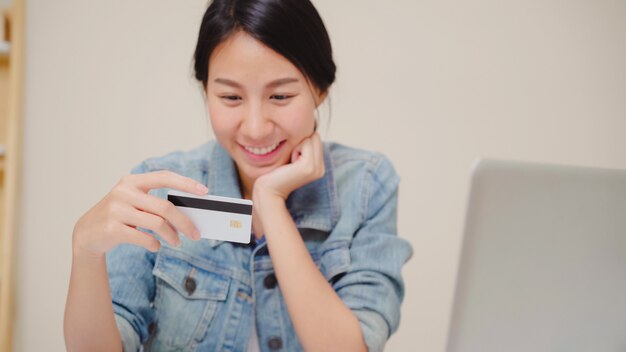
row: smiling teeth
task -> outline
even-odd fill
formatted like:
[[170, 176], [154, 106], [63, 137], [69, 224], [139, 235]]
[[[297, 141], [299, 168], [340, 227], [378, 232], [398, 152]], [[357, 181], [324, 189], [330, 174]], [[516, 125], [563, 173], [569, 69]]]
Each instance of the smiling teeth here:
[[269, 153], [273, 151], [277, 148], [280, 143], [281, 142], [278, 142], [274, 144], [266, 147], [260, 148], [251, 147], [245, 146], [244, 148], [251, 153], [257, 155], [264, 155]]

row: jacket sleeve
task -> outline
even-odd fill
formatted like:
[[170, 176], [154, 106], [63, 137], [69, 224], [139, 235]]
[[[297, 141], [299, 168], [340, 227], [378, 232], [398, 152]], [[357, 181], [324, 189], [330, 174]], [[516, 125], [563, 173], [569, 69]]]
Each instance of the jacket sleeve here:
[[[148, 339], [149, 335], [148, 328], [154, 320], [154, 312], [152, 304], [155, 292], [155, 279], [152, 273], [156, 254], [141, 247], [129, 244], [121, 244], [107, 253], [106, 259], [109, 282], [116, 322], [120, 333], [125, 351], [139, 351], [142, 343]], [[131, 170], [134, 174], [147, 172], [145, 166], [141, 165]]]
[[404, 284], [401, 273], [402, 267], [412, 255], [411, 244], [397, 236], [397, 207], [399, 178], [388, 160], [383, 157], [367, 176], [362, 195], [365, 206], [363, 212], [363, 220], [360, 227], [355, 234], [350, 245], [350, 265], [348, 271], [340, 278], [334, 282], [333, 287], [344, 302], [358, 318], [369, 351], [382, 351], [387, 340], [398, 329], [400, 318], [400, 307], [404, 294]]

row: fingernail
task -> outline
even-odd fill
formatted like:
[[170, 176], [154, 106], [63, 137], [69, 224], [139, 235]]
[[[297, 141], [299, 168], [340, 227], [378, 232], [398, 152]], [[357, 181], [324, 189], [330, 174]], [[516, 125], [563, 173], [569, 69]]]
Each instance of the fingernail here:
[[196, 186], [197, 190], [203, 193], [207, 193], [208, 192], [208, 188], [205, 186], [199, 183]]

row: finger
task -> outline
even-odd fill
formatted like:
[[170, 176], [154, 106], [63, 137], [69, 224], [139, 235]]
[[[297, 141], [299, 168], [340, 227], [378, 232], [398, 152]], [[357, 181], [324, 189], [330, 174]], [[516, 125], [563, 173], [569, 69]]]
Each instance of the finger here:
[[129, 175], [129, 180], [136, 185], [136, 187], [146, 192], [152, 189], [163, 188], [170, 188], [194, 194], [202, 195], [208, 193], [208, 188], [195, 180], [188, 178], [167, 170], [157, 171], [143, 174]]
[[177, 233], [165, 219], [156, 215], [135, 209], [130, 210], [132, 211], [127, 211], [122, 217], [122, 222], [129, 226], [135, 226], [151, 230], [159, 235], [172, 246], [178, 246], [180, 243], [180, 239]]
[[307, 173], [314, 177], [314, 179], [318, 178], [323, 176], [324, 172], [323, 151], [323, 145], [319, 136], [319, 134], [315, 133], [310, 137], [305, 140], [302, 144], [301, 157], [303, 160], [303, 165], [308, 165], [307, 169]]
[[320, 137], [318, 133], [315, 133], [310, 137], [311, 143], [312, 150], [311, 148], [313, 158], [317, 161], [318, 160], [320, 155], [320, 151], [322, 147], [322, 145]]
[[316, 161], [318, 168], [322, 169], [322, 173], [323, 175], [325, 169], [324, 160], [324, 146], [320, 136], [319, 133], [315, 133], [312, 138], [314, 148], [313, 149], [315, 153], [314, 157]]
[[310, 144], [311, 140], [310, 141], [310, 137], [306, 137], [296, 146], [292, 152], [291, 159], [292, 163], [304, 156], [306, 152], [305, 149], [306, 145]]
[[302, 143], [301, 143], [295, 147], [292, 151], [291, 156], [291, 163], [293, 163], [298, 160], [301, 155]]
[[313, 147], [313, 142], [312, 138], [306, 138], [301, 145], [301, 157], [303, 157], [307, 160], [312, 160], [310, 159], [314, 156]]
[[144, 248], [152, 252], [155, 252], [159, 250], [161, 245], [157, 239], [153, 236], [129, 226], [125, 226], [123, 231], [118, 235], [120, 242], [133, 244]]
[[152, 195], [138, 192], [133, 196], [129, 201], [133, 206], [140, 210], [159, 216], [165, 220], [177, 230], [183, 233], [187, 237], [193, 240], [198, 240], [200, 237], [199, 232], [189, 218], [181, 212], [170, 202]]

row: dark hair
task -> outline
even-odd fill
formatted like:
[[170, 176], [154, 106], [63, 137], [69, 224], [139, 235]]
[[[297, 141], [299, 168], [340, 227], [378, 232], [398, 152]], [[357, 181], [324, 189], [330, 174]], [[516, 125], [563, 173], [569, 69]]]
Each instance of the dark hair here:
[[330, 40], [322, 20], [312, 3], [308, 0], [213, 0], [203, 16], [194, 57], [195, 78], [206, 88], [208, 79], [208, 65], [211, 54], [218, 45], [238, 30], [242, 30], [265, 45], [283, 56], [296, 66], [311, 83], [321, 92], [326, 92], [335, 79], [336, 67], [333, 60]]

